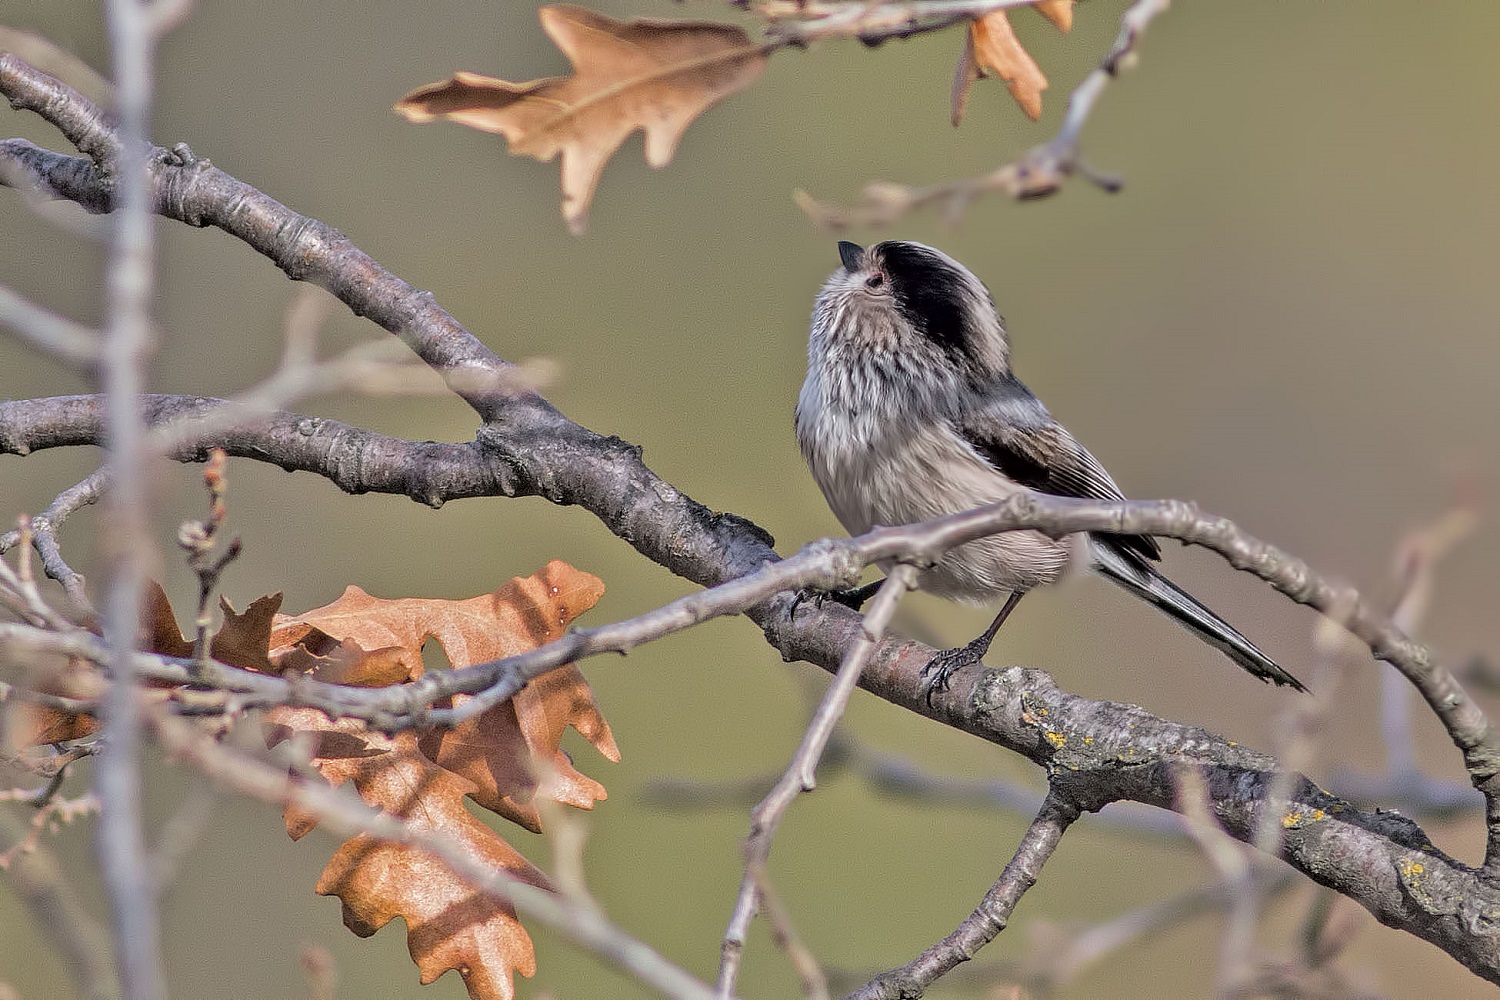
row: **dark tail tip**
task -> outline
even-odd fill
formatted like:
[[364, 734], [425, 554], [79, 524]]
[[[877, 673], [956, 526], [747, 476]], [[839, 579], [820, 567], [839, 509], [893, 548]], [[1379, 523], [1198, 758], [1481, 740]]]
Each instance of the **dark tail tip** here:
[[1096, 568], [1108, 579], [1161, 610], [1179, 624], [1222, 652], [1243, 669], [1266, 682], [1308, 693], [1308, 688], [1213, 611], [1163, 576], [1143, 560], [1097, 539], [1093, 547]]

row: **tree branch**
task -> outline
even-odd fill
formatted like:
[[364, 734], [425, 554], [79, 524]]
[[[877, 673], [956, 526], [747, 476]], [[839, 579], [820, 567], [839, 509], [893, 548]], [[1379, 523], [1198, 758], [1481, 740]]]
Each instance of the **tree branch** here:
[[[53, 851], [45, 843], [39, 843], [20, 855], [3, 871], [36, 924], [48, 935], [85, 1000], [117, 1000], [122, 995], [113, 964], [108, 930], [96, 921], [65, 878], [62, 866]], [[24, 831], [11, 813], [0, 809], [0, 834], [8, 850], [23, 839]]]
[[954, 931], [902, 967], [882, 974], [849, 996], [848, 1000], [894, 1000], [921, 995], [925, 988], [958, 965], [973, 958], [977, 951], [1004, 930], [1021, 896], [1037, 882], [1042, 867], [1051, 857], [1066, 830], [1080, 814], [1079, 808], [1053, 789], [1048, 795], [1013, 856], [978, 906]]
[[[431, 299], [386, 271], [334, 230], [295, 212], [183, 151], [151, 150], [149, 173], [150, 203], [158, 213], [195, 225], [215, 225], [261, 251], [292, 277], [316, 282], [400, 337], [486, 420], [472, 444], [431, 446], [438, 466], [454, 473], [453, 495], [481, 495], [492, 483], [502, 495], [531, 495], [585, 507], [646, 557], [707, 587], [744, 577], [733, 597], [694, 595], [671, 607], [673, 616], [725, 612], [738, 602], [782, 654], [834, 669], [862, 627], [859, 616], [832, 604], [791, 614], [793, 595], [758, 589], [790, 585], [773, 564], [778, 558], [765, 531], [735, 515], [713, 513], [649, 471], [635, 446], [575, 425], [534, 392], [516, 392], [507, 366]], [[876, 646], [859, 684], [883, 698], [1021, 753], [1048, 770], [1053, 784], [1085, 810], [1123, 799], [1172, 808], [1172, 768], [1184, 762], [1203, 767], [1218, 821], [1238, 840], [1252, 841], [1268, 808], [1276, 764], [1271, 758], [1130, 706], [1086, 699], [1060, 692], [1045, 674], [1021, 669], [964, 671], [930, 709], [919, 673], [933, 652], [922, 645], [887, 638]], [[799, 564], [795, 573], [842, 576], [852, 564], [850, 553], [921, 558], [983, 533], [1029, 527], [1058, 534], [1087, 530], [1156, 533], [1208, 546], [1298, 601], [1333, 615], [1413, 681], [1465, 753], [1466, 766], [1490, 802], [1491, 858], [1500, 818], [1493, 805], [1500, 758], [1490, 724], [1452, 676], [1383, 616], [1290, 557], [1189, 506], [1175, 503], [1097, 504], [1052, 498], [1025, 498], [916, 529], [889, 529], [849, 543], [824, 543], [823, 563]], [[1364, 814], [1297, 775], [1289, 782], [1280, 855], [1299, 870], [1355, 899], [1386, 923], [1430, 940], [1485, 978], [1500, 982], [1500, 934], [1491, 915], [1500, 911], [1500, 892], [1479, 874], [1433, 848], [1418, 826], [1395, 814]], [[365, 472], [288, 436], [285, 454], [254, 456], [263, 461], [294, 461], [349, 488], [380, 488], [440, 501], [449, 485], [419, 476]], [[87, 160], [35, 153], [12, 142], [0, 144], [0, 161], [37, 176], [69, 178], [53, 192], [99, 207], [116, 204], [112, 181]], [[0, 92], [28, 107], [50, 108], [54, 96], [76, 111], [75, 94], [11, 56], [0, 55]], [[45, 421], [27, 426], [24, 404], [5, 404], [0, 433], [5, 450], [21, 452], [78, 433]], [[479, 692], [511, 674], [492, 663], [463, 678]], [[324, 421], [306, 435], [325, 443], [342, 429]], [[52, 636], [89, 656], [88, 639], [70, 633]], [[371, 447], [416, 447], [371, 435], [361, 439]], [[548, 649], [538, 657], [580, 655], [575, 645]], [[235, 430], [221, 436], [245, 435], [243, 453], [251, 452], [255, 431]], [[280, 435], [298, 430], [279, 416], [271, 424]], [[253, 681], [270, 698], [278, 677]], [[212, 684], [248, 683], [245, 677], [227, 673]]]
[[157, 1000], [165, 997], [158, 901], [146, 851], [141, 771], [141, 724], [136, 699], [138, 680], [133, 666], [146, 566], [153, 550], [147, 514], [145, 426], [137, 408], [151, 337], [150, 307], [154, 283], [154, 230], [146, 171], [149, 122], [153, 90], [155, 38], [142, 0], [108, 0], [105, 7], [117, 87], [118, 131], [105, 126], [93, 107], [75, 93], [52, 93], [46, 113], [80, 149], [88, 152], [116, 184], [117, 210], [113, 215], [106, 272], [106, 320], [98, 365], [105, 394], [105, 441], [112, 484], [106, 497], [108, 528], [100, 534], [106, 565], [103, 625], [112, 682], [101, 697], [102, 747], [94, 774], [94, 788], [103, 806], [95, 846], [107, 891], [121, 980], [126, 1000]]
[[799, 795], [816, 788], [815, 770], [866, 664], [885, 631], [903, 595], [915, 587], [916, 569], [909, 563], [895, 565], [864, 615], [859, 636], [847, 646], [836, 675], [807, 728], [798, 748], [783, 775], [751, 813], [751, 830], [744, 847], [746, 869], [734, 910], [722, 944], [718, 988], [720, 998], [731, 997], [750, 924], [758, 910], [761, 885], [768, 879], [766, 868], [774, 835], [787, 809]]
[[625, 934], [592, 905], [529, 884], [491, 868], [448, 841], [410, 828], [407, 824], [364, 803], [348, 789], [337, 789], [320, 783], [289, 780], [285, 769], [236, 751], [196, 729], [188, 722], [158, 711], [147, 717], [165, 748], [175, 756], [185, 760], [222, 786], [258, 800], [280, 806], [290, 803], [317, 817], [320, 826], [346, 837], [365, 835], [385, 841], [414, 846], [437, 857], [478, 891], [511, 904], [518, 913], [556, 932], [674, 1000], [714, 1000], [714, 991], [640, 941]]
[[1123, 14], [1119, 35], [1101, 62], [1072, 92], [1063, 124], [1053, 138], [983, 176], [921, 187], [878, 181], [866, 185], [857, 204], [847, 207], [820, 201], [800, 190], [795, 194], [796, 203], [816, 224], [834, 230], [860, 225], [876, 226], [889, 224], [910, 211], [928, 205], [941, 206], [948, 221], [957, 223], [975, 198], [996, 190], [1017, 199], [1041, 198], [1056, 193], [1076, 171], [1107, 192], [1121, 190], [1122, 180], [1095, 172], [1082, 160], [1079, 145], [1081, 133], [1103, 92], [1122, 70], [1133, 66], [1139, 41], [1152, 19], [1167, 8], [1170, 0], [1138, 0]]

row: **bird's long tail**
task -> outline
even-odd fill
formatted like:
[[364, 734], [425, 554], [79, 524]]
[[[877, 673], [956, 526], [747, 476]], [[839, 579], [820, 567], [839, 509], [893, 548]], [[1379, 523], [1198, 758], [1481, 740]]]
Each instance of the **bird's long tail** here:
[[1091, 546], [1096, 566], [1106, 578], [1159, 609], [1209, 644], [1217, 648], [1249, 673], [1268, 682], [1306, 691], [1305, 686], [1214, 612], [1159, 573], [1144, 560], [1109, 545], [1105, 536], [1094, 540]]

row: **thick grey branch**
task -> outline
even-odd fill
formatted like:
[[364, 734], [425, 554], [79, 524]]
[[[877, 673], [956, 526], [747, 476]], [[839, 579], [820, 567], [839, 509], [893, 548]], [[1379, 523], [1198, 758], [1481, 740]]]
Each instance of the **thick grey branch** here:
[[[427, 502], [486, 492], [485, 479], [502, 495], [533, 495], [586, 508], [646, 557], [707, 587], [748, 576], [779, 559], [766, 532], [734, 514], [716, 514], [653, 475], [633, 445], [580, 428], [535, 393], [513, 393], [506, 365], [425, 294], [387, 272], [332, 228], [295, 212], [185, 152], [155, 150], [151, 157], [150, 186], [154, 210], [193, 225], [214, 225], [254, 246], [292, 277], [316, 282], [405, 341], [486, 419], [473, 445], [433, 445], [433, 462], [454, 464], [454, 493], [429, 478], [422, 489], [375, 462], [318, 448], [349, 430], [321, 421], [299, 449], [292, 434], [278, 440], [276, 454], [255, 457], [312, 469], [348, 487], [420, 493]], [[859, 684], [883, 698], [1024, 754], [1048, 770], [1054, 785], [1088, 810], [1122, 798], [1171, 809], [1173, 763], [1185, 761], [1204, 767], [1219, 821], [1239, 840], [1253, 841], [1267, 803], [1276, 764], [1270, 758], [1132, 707], [1068, 696], [1035, 670], [968, 671], [929, 710], [918, 672], [933, 652], [920, 644], [887, 639], [878, 644]], [[1470, 869], [1432, 848], [1418, 827], [1397, 815], [1361, 813], [1300, 777], [1291, 782], [1280, 855], [1295, 867], [1363, 904], [1384, 922], [1432, 941], [1485, 978], [1500, 982], [1500, 893]], [[1382, 617], [1287, 556], [1249, 538], [1229, 524], [1176, 504], [1093, 504], [1048, 499], [950, 518], [920, 538], [897, 531], [866, 536], [860, 554], [932, 552], [983, 532], [1031, 526], [1051, 531], [1109, 530], [1163, 534], [1210, 547], [1302, 602], [1334, 615], [1415, 682], [1463, 750], [1472, 775], [1495, 802], [1492, 784], [1500, 768], [1489, 723], [1446, 671]], [[746, 610], [782, 654], [834, 669], [861, 628], [859, 616], [832, 604], [790, 615], [793, 595], [762, 596]], [[68, 177], [74, 188], [54, 187], [54, 193], [100, 207], [114, 205], [111, 184], [89, 161], [38, 157], [13, 142], [0, 145], [0, 162], [35, 177]], [[42, 108], [65, 87], [10, 56], [0, 56], [0, 92], [27, 107]], [[70, 432], [25, 425], [25, 404], [8, 404], [0, 424], [4, 450], [23, 452]], [[824, 572], [849, 565], [849, 551], [835, 547]], [[466, 478], [456, 471], [465, 450], [476, 464]], [[370, 435], [369, 448], [411, 446]], [[271, 422], [278, 433], [296, 432], [297, 425]], [[477, 691], [505, 674], [497, 669]], [[257, 446], [247, 436], [241, 454]]]

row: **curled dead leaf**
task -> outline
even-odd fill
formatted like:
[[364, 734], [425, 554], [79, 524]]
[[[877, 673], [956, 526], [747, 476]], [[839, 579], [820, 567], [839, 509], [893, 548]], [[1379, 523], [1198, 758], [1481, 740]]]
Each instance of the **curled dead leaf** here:
[[542, 7], [539, 13], [544, 30], [574, 66], [574, 75], [517, 83], [460, 71], [449, 80], [414, 89], [393, 107], [397, 113], [418, 124], [442, 117], [506, 137], [512, 153], [547, 161], [562, 153], [562, 213], [572, 232], [581, 233], [604, 165], [634, 130], [644, 130], [646, 162], [657, 168], [669, 163], [688, 125], [715, 104], [753, 83], [766, 66], [768, 50], [735, 26], [707, 22], [640, 19], [622, 23], [581, 7], [565, 4]]
[[[349, 783], [372, 805], [458, 845], [481, 862], [543, 887], [546, 878], [462, 804], [465, 797], [531, 830], [540, 829], [537, 794], [586, 809], [606, 796], [603, 786], [578, 772], [559, 745], [566, 728], [575, 728], [609, 759], [619, 760], [618, 748], [580, 672], [570, 665], [531, 681], [518, 695], [450, 729], [386, 736], [351, 718], [334, 720], [312, 708], [278, 708], [267, 714], [269, 744], [297, 737], [309, 747], [311, 765], [333, 786]], [[277, 616], [270, 659], [280, 668], [356, 685], [406, 682], [422, 675], [421, 646], [430, 638], [439, 641], [454, 668], [520, 653], [560, 636], [574, 618], [594, 605], [604, 591], [600, 579], [555, 560], [530, 577], [513, 579], [493, 593], [458, 601], [412, 598], [384, 600], [351, 586], [333, 604], [295, 616]], [[316, 891], [341, 897], [346, 927], [366, 937], [398, 915], [407, 923], [409, 948], [426, 984], [450, 969], [459, 970], [473, 1000], [508, 1000], [513, 994], [512, 973], [531, 975], [536, 964], [529, 937], [510, 909], [476, 892], [436, 858], [409, 847], [357, 837], [343, 843], [325, 870]], [[289, 806], [283, 815], [290, 835], [296, 840], [316, 826], [315, 817]]]
[[[956, 127], [962, 120], [970, 88], [975, 80], [993, 75], [1005, 81], [1012, 96], [1025, 114], [1033, 120], [1039, 118], [1042, 107], [1042, 91], [1048, 87], [1048, 81], [1038, 65], [1016, 36], [1005, 9], [997, 9], [971, 21], [955, 72], [951, 98], [951, 121]], [[1061, 26], [1054, 10], [1048, 17]], [[1066, 21], [1071, 26], [1071, 10]]]
[[1073, 19], [1073, 8], [1076, 0], [1039, 0], [1031, 6], [1041, 14], [1061, 31], [1066, 33], [1071, 30]]
[[[223, 662], [247, 669], [267, 671], [271, 668], [266, 656], [271, 622], [281, 602], [281, 594], [259, 597], [241, 614], [221, 598], [222, 625], [210, 638], [210, 656]], [[19, 704], [15, 716], [6, 720], [6, 740], [15, 747], [40, 745], [85, 738], [96, 732], [100, 724], [96, 718], [29, 704]], [[183, 636], [167, 595], [159, 583], [148, 580], [142, 596], [141, 622], [137, 637], [141, 650], [177, 658], [189, 658], [193, 652], [193, 643]], [[80, 660], [69, 660], [64, 667], [52, 671], [56, 676], [37, 678], [33, 686], [45, 693], [76, 698], [94, 698], [102, 691], [103, 681], [95, 667]]]

